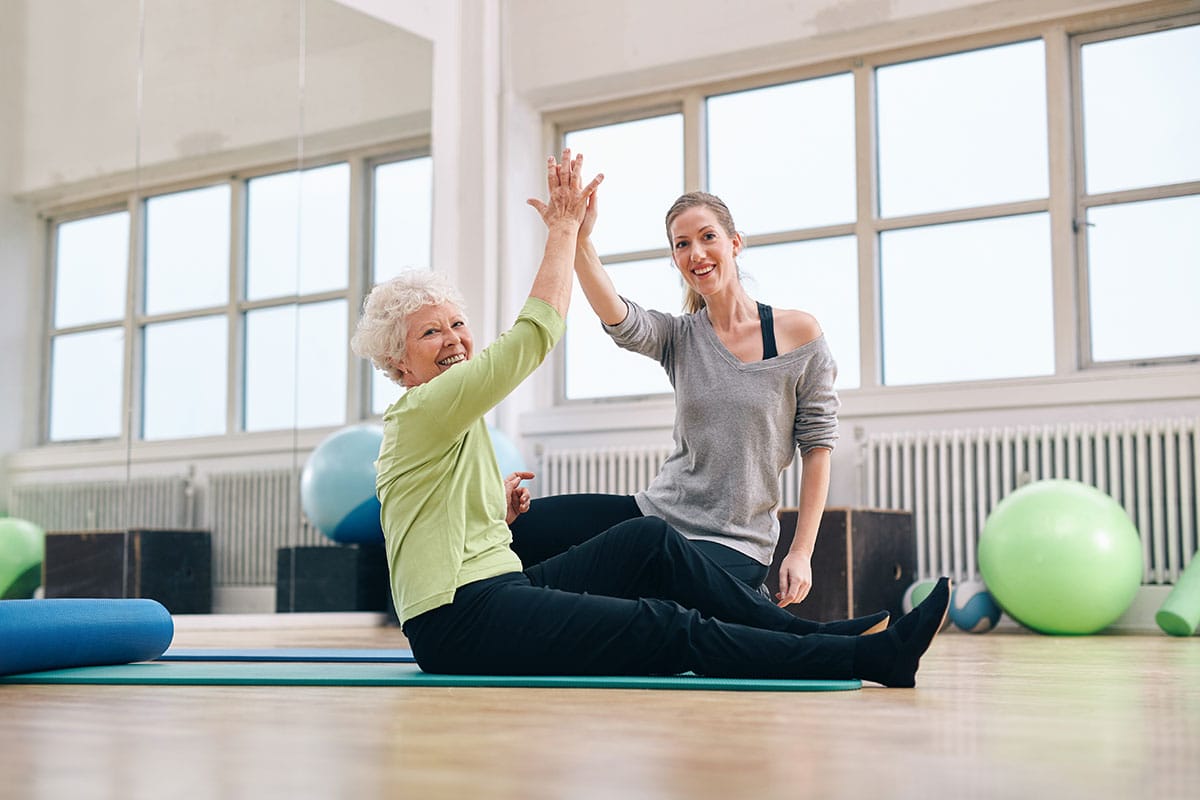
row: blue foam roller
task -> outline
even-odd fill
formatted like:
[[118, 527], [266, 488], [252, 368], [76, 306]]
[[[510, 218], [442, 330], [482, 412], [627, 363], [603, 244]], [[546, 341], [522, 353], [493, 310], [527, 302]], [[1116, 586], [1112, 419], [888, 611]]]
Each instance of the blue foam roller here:
[[173, 622], [167, 609], [156, 601], [148, 599], [96, 599], [56, 598], [52, 599], [25, 599], [0, 601], [0, 675], [24, 673], [75, 667], [123, 664], [158, 658], [168, 647], [173, 637]]

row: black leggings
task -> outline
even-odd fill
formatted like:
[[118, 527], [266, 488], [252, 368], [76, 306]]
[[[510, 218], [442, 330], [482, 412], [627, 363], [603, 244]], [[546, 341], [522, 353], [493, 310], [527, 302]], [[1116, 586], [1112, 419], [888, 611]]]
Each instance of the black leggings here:
[[560, 555], [526, 569], [459, 587], [453, 602], [407, 620], [403, 629], [422, 670], [439, 673], [621, 675], [674, 674], [690, 671], [707, 676], [736, 677], [845, 679], [851, 677], [856, 637], [815, 633], [820, 624], [795, 617], [779, 608], [716, 565], [661, 519], [643, 517], [619, 524]]
[[[590, 539], [618, 523], [643, 517], [633, 497], [628, 495], [598, 494], [586, 493], [550, 496], [533, 500], [528, 511], [517, 517], [510, 527], [513, 537], [512, 548], [526, 567], [538, 564]], [[749, 587], [758, 590], [767, 576], [768, 567], [744, 554], [716, 542], [691, 539], [692, 544]]]

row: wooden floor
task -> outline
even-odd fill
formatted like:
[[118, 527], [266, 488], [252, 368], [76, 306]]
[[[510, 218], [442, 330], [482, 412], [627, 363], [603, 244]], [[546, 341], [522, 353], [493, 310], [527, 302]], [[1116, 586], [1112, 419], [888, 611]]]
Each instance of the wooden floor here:
[[[923, 663], [915, 691], [869, 687], [857, 692], [794, 694], [601, 690], [424, 688], [0, 686], [0, 797], [71, 798], [497, 798], [866, 798], [1200, 798], [1200, 637], [1116, 636], [1061, 638], [998, 632], [980, 636], [951, 632], [938, 637]], [[290, 646], [405, 647], [397, 628], [360, 626], [177, 631], [174, 646]]]

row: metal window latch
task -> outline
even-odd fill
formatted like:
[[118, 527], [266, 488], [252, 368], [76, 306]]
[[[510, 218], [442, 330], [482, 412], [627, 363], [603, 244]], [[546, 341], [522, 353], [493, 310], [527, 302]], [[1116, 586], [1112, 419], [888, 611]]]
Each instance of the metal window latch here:
[[1095, 223], [1073, 219], [1072, 224], [1074, 233], [1079, 233], [1084, 228], [1091, 227], [1095, 227]]

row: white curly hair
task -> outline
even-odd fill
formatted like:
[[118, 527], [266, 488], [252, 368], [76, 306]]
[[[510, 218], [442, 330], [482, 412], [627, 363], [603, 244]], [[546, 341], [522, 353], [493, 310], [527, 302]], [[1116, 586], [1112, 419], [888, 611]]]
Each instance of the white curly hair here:
[[350, 343], [354, 353], [371, 361], [373, 365], [394, 382], [401, 383], [401, 374], [392, 362], [406, 358], [405, 346], [409, 316], [423, 306], [452, 303], [465, 315], [465, 302], [460, 292], [442, 273], [426, 270], [406, 270], [395, 277], [375, 286], [364, 300], [361, 315]]

